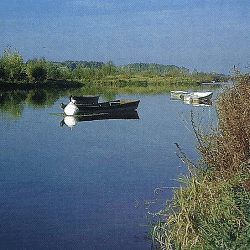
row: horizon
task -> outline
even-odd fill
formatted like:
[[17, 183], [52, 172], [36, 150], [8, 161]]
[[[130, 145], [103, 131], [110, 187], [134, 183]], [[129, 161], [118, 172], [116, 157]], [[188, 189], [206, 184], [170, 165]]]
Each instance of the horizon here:
[[238, 2], [227, 0], [212, 1], [184, 0], [180, 2], [176, 0], [169, 1], [163, 0], [153, 1], [127, 0], [121, 3], [116, 0], [75, 0], [71, 1], [65, 0], [38, 0], [34, 2], [27, 0], [20, 1], [16, 0], [2, 2], [0, 22], [0, 28], [2, 36], [0, 43], [0, 49], [2, 53], [8, 45], [12, 51], [16, 49], [25, 61], [43, 57], [48, 61], [58, 62], [71, 61], [97, 61], [105, 63], [111, 61], [117, 66], [138, 63], [152, 63], [162, 65], [173, 65], [186, 68], [191, 72], [195, 69], [203, 73], [214, 72], [228, 75], [234, 65], [242, 71], [246, 70], [249, 62], [250, 17], [249, 13], [250, 7], [250, 1], [244, 0]]

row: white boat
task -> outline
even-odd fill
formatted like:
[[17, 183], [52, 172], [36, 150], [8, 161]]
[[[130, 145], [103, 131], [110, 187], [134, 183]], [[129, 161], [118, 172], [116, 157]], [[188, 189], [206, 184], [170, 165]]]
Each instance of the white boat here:
[[178, 99], [183, 99], [184, 95], [187, 95], [188, 93], [189, 92], [178, 90], [172, 90], [171, 92], [170, 90], [171, 98], [171, 99], [175, 99], [180, 100]]
[[192, 92], [192, 93], [184, 95], [183, 97], [184, 101], [188, 102], [197, 101], [206, 100], [210, 100], [212, 98], [213, 92]]

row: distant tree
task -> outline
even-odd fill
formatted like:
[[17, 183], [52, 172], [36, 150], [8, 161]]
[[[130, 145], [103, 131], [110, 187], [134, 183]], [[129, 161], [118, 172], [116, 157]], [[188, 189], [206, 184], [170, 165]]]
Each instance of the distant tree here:
[[198, 75], [199, 73], [197, 69], [194, 69], [192, 73], [192, 75]]
[[112, 61], [108, 61], [105, 65], [102, 66], [101, 70], [104, 75], [110, 75], [115, 74], [117, 70], [116, 71], [116, 67]]

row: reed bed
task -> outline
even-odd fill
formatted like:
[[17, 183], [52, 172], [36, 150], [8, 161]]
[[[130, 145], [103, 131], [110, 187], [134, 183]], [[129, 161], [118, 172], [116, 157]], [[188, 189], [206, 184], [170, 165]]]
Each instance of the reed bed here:
[[216, 107], [218, 119], [217, 127], [212, 129], [210, 133], [204, 133], [201, 128], [196, 127], [192, 113], [191, 114], [191, 120], [197, 140], [197, 149], [201, 156], [196, 165], [189, 161], [178, 145], [180, 159], [185, 162], [189, 171], [189, 175], [179, 179], [183, 184], [180, 188], [176, 189], [171, 200], [166, 202], [165, 209], [153, 214], [154, 218], [158, 218], [157, 222], [151, 223], [151, 229], [152, 237], [156, 249], [248, 249], [250, 245], [250, 172], [249, 164], [250, 156], [249, 146], [250, 131], [250, 76], [241, 77], [238, 83], [227, 89], [219, 96], [216, 103]]

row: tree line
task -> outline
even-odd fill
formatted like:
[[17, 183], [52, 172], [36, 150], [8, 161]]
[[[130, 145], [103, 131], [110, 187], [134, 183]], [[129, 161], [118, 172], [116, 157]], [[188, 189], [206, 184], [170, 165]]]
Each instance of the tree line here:
[[127, 75], [140, 74], [145, 76], [152, 77], [156, 75], [161, 76], [173, 77], [182, 76], [203, 76], [203, 78], [207, 76], [216, 80], [222, 77], [215, 73], [205, 73], [194, 70], [191, 74], [188, 69], [183, 67], [178, 67], [174, 65], [166, 65], [151, 63], [137, 63], [119, 66], [117, 66], [111, 61], [106, 63], [93, 61], [88, 62], [86, 61], [76, 61], [54, 62], [46, 62], [45, 58], [28, 60], [25, 64], [18, 51], [11, 52], [10, 48], [6, 48], [2, 54], [0, 61], [0, 82], [15, 83], [28, 83], [43, 82], [47, 80], [72, 80], [81, 81], [101, 79], [107, 76], [114, 75]]

